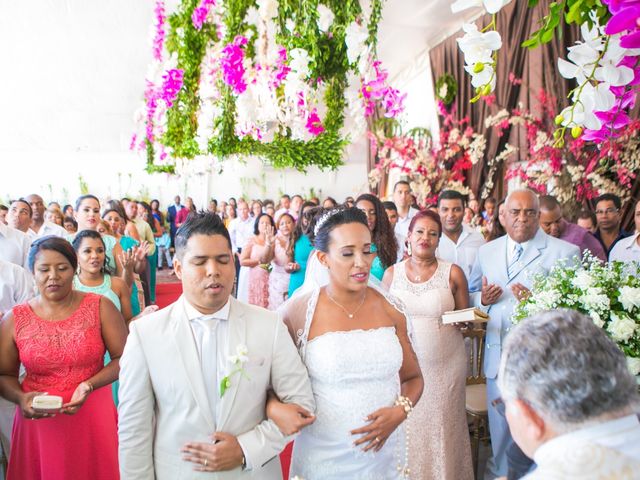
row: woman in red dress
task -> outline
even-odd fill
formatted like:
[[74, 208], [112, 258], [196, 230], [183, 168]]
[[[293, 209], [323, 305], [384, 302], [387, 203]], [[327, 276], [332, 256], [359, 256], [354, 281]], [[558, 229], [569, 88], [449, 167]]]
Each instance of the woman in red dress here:
[[[8, 480], [118, 479], [117, 434], [117, 417], [109, 385], [118, 378], [120, 357], [124, 348], [127, 332], [123, 317], [109, 300], [96, 294], [84, 293], [72, 290], [73, 276], [77, 267], [77, 258], [72, 246], [66, 240], [55, 237], [45, 237], [32, 244], [28, 261], [40, 295], [27, 303], [17, 306], [5, 316], [0, 329], [0, 395], [17, 404], [11, 441], [12, 445], [7, 476]], [[56, 414], [38, 412], [32, 408], [33, 397], [44, 394], [62, 396], [63, 406]], [[20, 362], [25, 366], [26, 375], [21, 385], [18, 380]], [[102, 365], [106, 348], [112, 360], [107, 366]]]

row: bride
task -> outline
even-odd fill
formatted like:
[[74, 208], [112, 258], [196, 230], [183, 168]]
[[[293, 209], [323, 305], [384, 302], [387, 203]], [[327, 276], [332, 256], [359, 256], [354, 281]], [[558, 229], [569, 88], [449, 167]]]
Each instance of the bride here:
[[328, 285], [294, 296], [282, 309], [283, 318], [309, 372], [316, 403], [316, 417], [310, 419], [308, 413], [296, 405], [285, 405], [272, 397], [267, 407], [268, 416], [286, 433], [291, 434], [308, 424], [296, 439], [290, 472], [307, 480], [356, 479], [397, 479], [407, 475], [406, 442], [399, 438], [397, 428], [402, 424], [421, 395], [423, 388], [422, 375], [408, 336], [406, 319], [381, 292], [369, 285], [369, 270], [375, 254], [371, 250], [372, 242], [365, 215], [356, 208], [330, 210], [317, 221], [314, 241], [318, 260], [328, 271]]

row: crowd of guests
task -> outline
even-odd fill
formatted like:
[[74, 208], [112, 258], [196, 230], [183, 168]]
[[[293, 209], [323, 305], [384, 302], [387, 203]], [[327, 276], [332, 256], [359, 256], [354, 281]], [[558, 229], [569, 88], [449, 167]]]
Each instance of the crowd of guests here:
[[[490, 198], [480, 203], [453, 190], [441, 191], [436, 204], [418, 209], [408, 181], [397, 182], [389, 202], [369, 193], [347, 198], [340, 206], [336, 200], [284, 195], [277, 202], [245, 199], [211, 200], [202, 214], [190, 197], [182, 204], [179, 195], [165, 211], [156, 199], [148, 203], [127, 198], [102, 202], [93, 195], [82, 195], [73, 206], [46, 202], [35, 193], [0, 206], [0, 314], [4, 314], [0, 335], [0, 436], [5, 455], [9, 458], [8, 478], [79, 478], [92, 468], [101, 472], [100, 478], [118, 478], [116, 408], [119, 402], [118, 369], [130, 322], [154, 312], [157, 270], [167, 266], [190, 289], [180, 232], [189, 231], [189, 224], [215, 216], [229, 242], [233, 279], [230, 292], [241, 302], [276, 311], [304, 284], [308, 264], [314, 260], [337, 271], [354, 253], [353, 245], [365, 245], [367, 277], [401, 302], [412, 329], [412, 345], [402, 343], [404, 366], [411, 364], [408, 351], [415, 352], [416, 364], [404, 371], [401, 406], [409, 405], [406, 472], [413, 478], [462, 480], [474, 478], [465, 412], [466, 353], [461, 330], [467, 325], [442, 325], [443, 312], [475, 306], [488, 312], [484, 358], [492, 452], [484, 477], [522, 478], [532, 468], [532, 457], [541, 469], [526, 478], [550, 478], [541, 473], [558, 467], [558, 453], [544, 444], [561, 445], [553, 439], [594, 420], [618, 423], [638, 436], [640, 425], [633, 415], [637, 398], [627, 387], [628, 378], [617, 363], [624, 360], [602, 333], [581, 316], [557, 311], [523, 324], [518, 335], [509, 334], [513, 307], [530, 293], [532, 274], [549, 271], [559, 258], [573, 263], [587, 252], [602, 260], [640, 261], [640, 201], [634, 205], [635, 233], [623, 230], [620, 198], [608, 193], [594, 200], [595, 212], [582, 211], [573, 223], [563, 215], [562, 205], [552, 196], [517, 189], [500, 201]], [[606, 387], [587, 357], [579, 369], [568, 358], [548, 356], [549, 345], [573, 345], [587, 351], [586, 339], [571, 333], [576, 328], [598, 337], [625, 394], [620, 401], [596, 405]], [[305, 317], [329, 325], [341, 311], [351, 320], [359, 310], [374, 312], [377, 305], [365, 296], [350, 309], [323, 292]], [[585, 449], [614, 457], [620, 466], [640, 462], [640, 442], [635, 447], [588, 444]], [[32, 398], [43, 391], [64, 397], [61, 416], [32, 409]], [[271, 406], [274, 421], [283, 432], [299, 430], [300, 425], [277, 403]], [[589, 384], [581, 404], [557, 382], [573, 383], [577, 377]], [[289, 326], [299, 347], [320, 335], [306, 325]], [[522, 351], [521, 344], [534, 336], [538, 341], [530, 356], [514, 363]], [[338, 236], [348, 246], [330, 255], [328, 243]], [[331, 272], [328, 281], [332, 292], [343, 288]], [[337, 227], [358, 222], [365, 232]], [[543, 387], [545, 371], [556, 382]], [[342, 211], [357, 212], [335, 217], [335, 226], [328, 219]], [[72, 438], [61, 450], [59, 438]], [[398, 326], [390, 313], [388, 325]], [[47, 423], [24, 420], [46, 418]], [[51, 477], [50, 471], [67, 472]]]

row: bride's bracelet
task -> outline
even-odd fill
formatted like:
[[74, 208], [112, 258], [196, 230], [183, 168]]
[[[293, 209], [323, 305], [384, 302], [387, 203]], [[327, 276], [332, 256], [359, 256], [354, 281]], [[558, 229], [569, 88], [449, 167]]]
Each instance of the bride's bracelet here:
[[394, 404], [394, 406], [401, 406], [404, 411], [406, 415], [406, 417], [408, 417], [413, 409], [413, 404], [411, 400], [407, 397], [405, 396], [399, 395]]

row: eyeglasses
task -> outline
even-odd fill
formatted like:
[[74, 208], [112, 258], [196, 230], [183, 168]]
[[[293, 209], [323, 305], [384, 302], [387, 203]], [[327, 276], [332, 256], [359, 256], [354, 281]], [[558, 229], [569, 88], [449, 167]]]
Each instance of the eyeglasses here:
[[596, 209], [595, 214], [599, 216], [607, 215], [611, 215], [618, 212], [620, 210], [616, 208], [609, 208], [605, 210], [597, 210]]
[[537, 210], [533, 209], [512, 209], [508, 210], [508, 212], [511, 217], [520, 217], [523, 212], [525, 216], [526, 217], [532, 218], [536, 216], [537, 216], [538, 212]]

